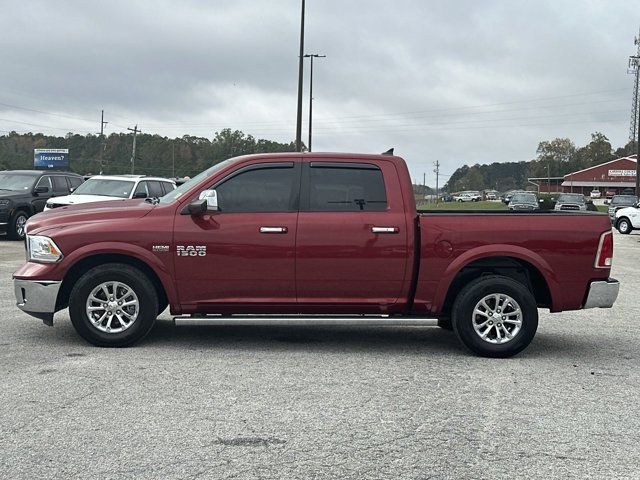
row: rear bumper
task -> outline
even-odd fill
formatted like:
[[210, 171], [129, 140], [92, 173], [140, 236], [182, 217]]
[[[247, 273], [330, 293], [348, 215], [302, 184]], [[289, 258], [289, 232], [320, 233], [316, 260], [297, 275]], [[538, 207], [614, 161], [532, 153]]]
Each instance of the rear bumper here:
[[610, 278], [605, 281], [595, 281], [591, 282], [586, 301], [583, 308], [585, 309], [592, 308], [611, 308], [616, 301], [619, 291], [619, 282], [614, 279]]
[[58, 293], [62, 282], [58, 281], [32, 280], [14, 279], [14, 289], [17, 307], [26, 313], [42, 320], [48, 324], [52, 324], [53, 318], [55, 311]]

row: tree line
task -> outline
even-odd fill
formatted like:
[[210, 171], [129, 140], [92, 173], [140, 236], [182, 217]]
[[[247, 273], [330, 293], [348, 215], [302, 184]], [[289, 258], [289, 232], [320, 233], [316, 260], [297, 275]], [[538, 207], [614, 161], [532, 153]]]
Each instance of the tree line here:
[[[225, 129], [216, 133], [212, 139], [187, 135], [177, 138], [169, 138], [158, 135], [138, 134], [135, 164], [135, 173], [139, 174], [172, 177], [192, 176], [221, 161], [234, 156], [257, 153], [287, 152], [295, 151], [295, 143], [282, 143], [264, 139], [257, 139], [238, 130]], [[82, 135], [70, 133], [62, 137], [45, 135], [40, 133], [11, 133], [0, 136], [0, 170], [21, 169], [33, 169], [34, 148], [69, 148], [70, 170], [82, 174], [120, 174], [131, 173], [132, 134], [113, 133], [103, 138], [93, 134]]]
[[568, 138], [556, 138], [552, 140], [540, 142], [536, 151], [537, 157], [529, 161], [466, 165], [457, 169], [451, 176], [444, 187], [444, 191], [453, 192], [465, 190], [475, 190], [494, 189], [500, 191], [526, 188], [528, 178], [537, 177], [561, 177], [569, 173], [597, 165], [621, 157], [636, 154], [636, 143], [632, 141], [621, 147], [614, 150], [608, 138], [600, 132], [591, 134], [591, 140], [586, 146], [578, 147]]

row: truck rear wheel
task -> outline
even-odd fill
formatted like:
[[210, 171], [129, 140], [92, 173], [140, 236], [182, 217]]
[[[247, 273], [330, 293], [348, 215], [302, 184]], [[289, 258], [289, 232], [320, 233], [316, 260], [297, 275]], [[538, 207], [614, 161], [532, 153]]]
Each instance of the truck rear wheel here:
[[158, 314], [159, 303], [157, 293], [152, 283], [143, 272], [127, 264], [112, 263], [94, 267], [78, 279], [71, 292], [69, 302], [69, 310], [72, 323], [79, 335], [92, 344], [103, 347], [123, 347], [128, 346], [142, 339], [152, 328]]
[[452, 310], [452, 322], [455, 333], [465, 346], [477, 354], [485, 357], [504, 358], [513, 356], [525, 349], [534, 338], [538, 324], [538, 313], [535, 299], [529, 289], [520, 283], [508, 277], [491, 275], [475, 280], [462, 289], [455, 301]]

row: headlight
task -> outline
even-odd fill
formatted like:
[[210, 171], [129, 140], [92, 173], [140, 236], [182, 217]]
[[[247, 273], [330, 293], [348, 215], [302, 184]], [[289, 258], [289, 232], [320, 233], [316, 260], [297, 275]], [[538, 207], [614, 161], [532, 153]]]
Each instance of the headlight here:
[[33, 261], [47, 263], [54, 263], [62, 259], [63, 255], [59, 248], [51, 238], [37, 235], [31, 236], [27, 236], [27, 246], [28, 260]]

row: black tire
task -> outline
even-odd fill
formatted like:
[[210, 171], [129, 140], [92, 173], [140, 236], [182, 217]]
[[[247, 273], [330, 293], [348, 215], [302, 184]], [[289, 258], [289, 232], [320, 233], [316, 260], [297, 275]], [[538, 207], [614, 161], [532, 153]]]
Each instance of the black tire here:
[[8, 235], [10, 239], [17, 240], [23, 240], [25, 236], [24, 231], [24, 226], [29, 216], [27, 212], [19, 210], [12, 217], [9, 224]]
[[[143, 272], [127, 264], [111, 263], [94, 267], [77, 280], [71, 292], [69, 302], [69, 310], [72, 323], [78, 334], [87, 341], [97, 346], [104, 347], [124, 347], [129, 346], [145, 337], [150, 331], [155, 323], [159, 306], [158, 295], [153, 284]], [[138, 298], [139, 311], [137, 316], [129, 328], [117, 333], [110, 333], [99, 330], [90, 319], [86, 311], [86, 304], [90, 294], [95, 288], [103, 283], [113, 281], [124, 283], [134, 291]]]
[[633, 230], [632, 225], [628, 218], [624, 217], [621, 217], [618, 221], [616, 227], [620, 234], [630, 234], [632, 230]]
[[[463, 288], [456, 298], [452, 308], [452, 322], [455, 333], [465, 346], [478, 355], [495, 358], [506, 358], [517, 354], [526, 348], [534, 338], [538, 324], [538, 315], [536, 301], [529, 289], [520, 283], [508, 277], [493, 275], [476, 279]], [[512, 339], [503, 343], [492, 343], [481, 338], [480, 334], [475, 331], [474, 324], [475, 318], [474, 309], [483, 298], [495, 294], [509, 295], [519, 306], [522, 313], [521, 326], [519, 330]], [[477, 318], [482, 319], [479, 315]]]

